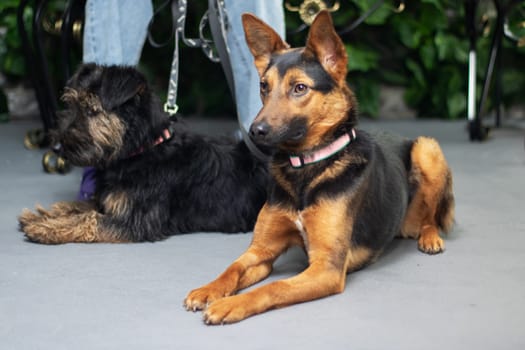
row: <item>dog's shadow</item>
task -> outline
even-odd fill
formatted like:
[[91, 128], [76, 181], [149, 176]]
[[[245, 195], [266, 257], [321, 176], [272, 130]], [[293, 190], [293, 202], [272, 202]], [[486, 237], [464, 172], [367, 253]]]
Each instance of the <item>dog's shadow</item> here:
[[382, 269], [386, 266], [391, 266], [405, 257], [411, 254], [424, 254], [419, 252], [417, 248], [417, 241], [411, 239], [407, 239], [396, 237], [390, 242], [379, 257], [376, 262], [366, 268], [371, 270], [378, 269]]

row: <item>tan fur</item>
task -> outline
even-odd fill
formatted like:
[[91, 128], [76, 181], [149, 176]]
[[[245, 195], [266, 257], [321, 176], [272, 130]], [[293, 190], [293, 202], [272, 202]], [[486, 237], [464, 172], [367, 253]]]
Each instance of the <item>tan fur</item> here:
[[283, 41], [277, 33], [272, 29], [269, 30], [266, 24], [258, 18], [252, 15], [243, 16], [243, 25], [253, 28], [250, 32], [245, 31], [246, 41], [251, 52], [254, 57], [254, 61], [256, 68], [261, 76], [268, 64], [269, 64], [272, 52], [278, 52], [289, 48], [289, 45]]
[[112, 160], [118, 155], [118, 151], [122, 148], [123, 136], [125, 132], [125, 126], [121, 120], [117, 115], [111, 113], [107, 113], [103, 107], [99, 98], [93, 94], [69, 88], [66, 88], [62, 96], [62, 100], [67, 101], [76, 101], [80, 106], [80, 108], [86, 111], [91, 111], [93, 117], [89, 118], [88, 127], [88, 131], [94, 140], [93, 144], [97, 146], [97, 151], [100, 155], [104, 154], [104, 149], [110, 149], [114, 151], [106, 157], [108, 160]]
[[349, 273], [359, 269], [363, 267], [368, 264], [372, 263], [378, 255], [377, 251], [376, 253], [375, 253], [369, 249], [364, 247], [357, 247], [349, 251], [346, 260], [346, 272]]
[[321, 94], [313, 94], [307, 106], [305, 106], [312, 118], [309, 118], [310, 123], [308, 126], [309, 132], [306, 138], [299, 147], [303, 149], [311, 149], [317, 146], [328, 136], [332, 134], [337, 125], [339, 125], [344, 118], [346, 118], [347, 112], [354, 107], [350, 102], [345, 99], [345, 94], [340, 89], [334, 89], [333, 91], [325, 95]]
[[47, 244], [60, 244], [74, 242], [82, 243], [101, 242], [115, 243], [124, 241], [119, 239], [109, 232], [101, 232], [98, 223], [102, 215], [98, 213], [90, 203], [86, 202], [58, 202], [53, 205], [50, 210], [46, 210], [41, 207], [37, 207], [38, 214], [33, 213], [29, 210], [25, 209], [18, 218], [27, 238], [32, 241]]
[[[438, 253], [444, 250], [444, 243], [439, 234], [439, 229], [448, 232], [453, 224], [454, 218], [453, 210], [454, 206], [452, 192], [452, 180], [449, 169], [443, 154], [438, 144], [433, 138], [420, 137], [415, 140], [411, 153], [412, 168], [410, 172], [410, 180], [417, 188], [407, 212], [401, 233], [402, 237], [410, 237], [418, 240], [419, 249], [430, 254]], [[442, 212], [438, 206], [446, 200], [448, 208]]]
[[[278, 206], [265, 205], [259, 215], [254, 232], [253, 240], [247, 251], [243, 254], [222, 274], [213, 282], [189, 293], [185, 301], [186, 307], [190, 310], [206, 309], [204, 313], [205, 322], [213, 324], [236, 322], [247, 317], [267, 310], [342, 292], [345, 285], [347, 271], [351, 271], [361, 267], [373, 258], [374, 254], [366, 248], [350, 246], [351, 237], [352, 217], [347, 215], [351, 197], [341, 196], [333, 200], [324, 200], [299, 212], [294, 212]], [[305, 246], [309, 259], [309, 267], [302, 273], [289, 279], [273, 282], [244, 294], [233, 295], [238, 291], [247, 287], [265, 278], [271, 272], [273, 263], [280, 254], [293, 245]]]
[[103, 200], [104, 212], [109, 214], [115, 217], [124, 217], [128, 215], [129, 205], [129, 201], [126, 192], [120, 191], [116, 191], [108, 194]]
[[[215, 280], [189, 293], [184, 302], [188, 310], [204, 310], [204, 321], [209, 324], [231, 323], [268, 310], [315, 299], [342, 292], [345, 287], [347, 273], [361, 268], [375, 260], [391, 235], [373, 250], [365, 245], [353, 246], [355, 217], [364, 204], [371, 182], [369, 177], [365, 175], [352, 179], [351, 184], [335, 194], [331, 189], [326, 195], [312, 195], [312, 200], [308, 197], [321, 185], [337, 178], [348, 167], [363, 164], [366, 160], [345, 153], [312, 179], [313, 173], [300, 169], [296, 173], [286, 168], [287, 164], [271, 163], [271, 172], [274, 180], [290, 197], [277, 204], [282, 192], [272, 197], [261, 210], [256, 223], [252, 241], [248, 249]], [[298, 114], [307, 116], [306, 134], [301, 142], [287, 144], [285, 138], [277, 145], [281, 151], [310, 152], [332, 136], [333, 131], [356, 106], [355, 98], [345, 83], [347, 57], [342, 43], [335, 32], [328, 12], [321, 12], [312, 24], [304, 54], [313, 54], [338, 85], [326, 94], [315, 91], [290, 97], [289, 89], [299, 83], [312, 85], [313, 81], [299, 68], [288, 68], [283, 78], [275, 67], [267, 68], [270, 53], [277, 50], [277, 55], [285, 49], [283, 43], [275, 37], [275, 32], [249, 15], [242, 16], [248, 43], [255, 58], [256, 66], [268, 91], [263, 90], [263, 107], [253, 122], [270, 126], [273, 133], [286, 136], [287, 127]], [[409, 180], [416, 191], [405, 218], [402, 235], [417, 238], [420, 249], [428, 253], [437, 253], [443, 249], [443, 243], [438, 233], [439, 228], [447, 230], [453, 222], [453, 201], [451, 175], [437, 142], [429, 138], [418, 138], [411, 151], [412, 167]], [[288, 279], [276, 281], [242, 294], [235, 294], [268, 276], [277, 257], [293, 245], [303, 246], [308, 256], [310, 264], [304, 271]], [[297, 174], [297, 181], [288, 180]]]
[[269, 84], [269, 88], [272, 92], [271, 97], [263, 98], [264, 108], [255, 118], [254, 123], [258, 122], [262, 119], [274, 129], [285, 128], [291, 121], [294, 116], [307, 113], [309, 115], [307, 127], [309, 131], [307, 136], [301, 143], [283, 146], [291, 152], [301, 149], [312, 149], [322, 144], [322, 140], [328, 137], [346, 116], [349, 110], [357, 108], [357, 104], [350, 89], [345, 84], [327, 94], [310, 94], [305, 98], [300, 100], [294, 99], [289, 96], [290, 87], [298, 83], [303, 83], [310, 87], [314, 84], [311, 78], [300, 69], [290, 69], [282, 80], [279, 75], [276, 67], [272, 67], [265, 74], [265, 81]]
[[313, 28], [315, 25], [315, 30], [310, 30], [308, 36], [306, 44], [306, 50], [310, 50], [319, 60], [324, 69], [341, 85], [346, 84], [347, 66], [348, 59], [345, 47], [341, 39], [335, 32], [333, 28], [333, 23], [330, 15], [326, 12], [322, 12], [318, 14], [319, 20], [312, 24]]
[[[366, 163], [366, 160], [361, 158], [355, 157], [350, 158], [352, 159], [346, 159], [343, 161], [335, 161], [333, 165], [324, 169], [323, 173], [318, 177], [313, 180], [308, 186], [308, 189], [312, 189], [319, 185], [320, 183], [334, 179], [341, 175], [348, 166], [350, 164], [359, 165], [357, 164], [362, 164]], [[278, 182], [281, 184], [284, 182]]]
[[[211, 324], [236, 322], [255, 314], [271, 309], [323, 297], [344, 291], [347, 272], [362, 267], [376, 256], [366, 248], [352, 246], [353, 209], [354, 199], [361, 200], [362, 194], [351, 196], [344, 192], [331, 198], [323, 197], [301, 210], [268, 203], [262, 208], [255, 226], [253, 240], [247, 251], [243, 254], [214, 281], [189, 293], [184, 302], [188, 310], [204, 310], [204, 320]], [[288, 70], [282, 80], [275, 66], [267, 70], [270, 53], [280, 53], [287, 48], [271, 29], [250, 15], [242, 16], [248, 44], [254, 56], [257, 69], [267, 85], [268, 93], [262, 94], [264, 107], [256, 118], [254, 124], [261, 119], [275, 130], [284, 132], [294, 116], [308, 114], [307, 135], [299, 145], [280, 145], [282, 149], [297, 150], [311, 149], [318, 146], [347, 115], [348, 111], [355, 106], [355, 99], [344, 81], [346, 73], [346, 55], [342, 43], [335, 33], [328, 15], [322, 12], [312, 25], [305, 54], [313, 54], [320, 58], [323, 66], [340, 86], [327, 94], [311, 93], [299, 99], [290, 96], [290, 88], [300, 83], [312, 86], [314, 82], [300, 68]], [[270, 273], [275, 259], [292, 245], [301, 245], [306, 251], [310, 260], [308, 268], [297, 276], [265, 285], [244, 294], [233, 295], [238, 291], [260, 281]], [[337, 176], [353, 161], [362, 162], [362, 160], [349, 157], [325, 170], [309, 184], [308, 189]], [[281, 164], [271, 164], [271, 172], [275, 180], [296, 202], [300, 201], [298, 189], [288, 182], [282, 171]], [[335, 46], [326, 45], [326, 39], [335, 40]]]
[[[356, 270], [374, 261], [380, 253], [361, 246], [351, 246], [354, 208], [359, 206], [366, 193], [366, 186], [359, 186], [363, 191], [350, 195], [342, 193], [333, 198], [320, 200], [301, 211], [294, 211], [278, 205], [265, 205], [259, 215], [250, 247], [214, 281], [189, 293], [184, 301], [188, 310], [204, 310], [204, 319], [207, 324], [232, 323], [265, 311], [342, 292], [346, 281], [346, 273]], [[444, 248], [443, 240], [439, 236], [439, 229], [448, 230], [453, 222], [453, 203], [451, 175], [439, 145], [431, 138], [421, 137], [415, 140], [411, 153], [412, 165], [410, 180], [417, 190], [406, 214], [402, 232], [403, 236], [417, 238], [420, 250], [430, 254], [441, 252]], [[272, 264], [278, 256], [292, 245], [304, 246], [309, 258], [309, 266], [305, 271], [291, 278], [274, 282], [242, 294], [234, 294], [266, 277], [272, 272]], [[336, 175], [351, 162], [362, 162], [362, 160], [351, 158], [340, 164], [336, 163], [319, 175], [312, 183], [318, 184]], [[294, 190], [279, 173], [278, 168], [274, 168], [272, 172], [276, 181], [293, 194]], [[444, 198], [448, 202], [444, 211], [438, 210]]]
[[295, 190], [291, 184], [284, 179], [284, 176], [280, 170], [282, 166], [281, 164], [270, 164], [271, 169], [271, 172], [278, 183], [282, 184], [283, 189], [287, 192], [288, 196], [289, 195], [295, 200], [299, 199], [296, 196]]
[[114, 151], [106, 157], [108, 162], [114, 159], [118, 156], [118, 152], [122, 149], [123, 136], [125, 132], [125, 126], [117, 115], [113, 114], [106, 114], [103, 112], [98, 112], [105, 115], [90, 118], [88, 124], [88, 131], [95, 141], [93, 145], [97, 145], [99, 154], [104, 154], [104, 149], [111, 149]]

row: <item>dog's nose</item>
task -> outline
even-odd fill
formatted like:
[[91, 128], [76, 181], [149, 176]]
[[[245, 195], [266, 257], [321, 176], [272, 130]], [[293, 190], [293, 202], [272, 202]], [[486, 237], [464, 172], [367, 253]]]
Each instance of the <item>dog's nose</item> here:
[[263, 139], [269, 134], [270, 130], [270, 125], [265, 122], [261, 122], [259, 123], [255, 123], [251, 125], [250, 130], [250, 136], [254, 139]]

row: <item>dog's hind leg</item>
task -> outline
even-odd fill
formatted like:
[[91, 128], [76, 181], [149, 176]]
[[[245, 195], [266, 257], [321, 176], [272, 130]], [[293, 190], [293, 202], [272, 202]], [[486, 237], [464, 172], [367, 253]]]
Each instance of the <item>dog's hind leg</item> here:
[[432, 254], [441, 253], [444, 249], [444, 243], [438, 231], [448, 232], [452, 227], [454, 220], [454, 198], [452, 190], [452, 176], [443, 154], [438, 144], [433, 138], [419, 137], [415, 141], [411, 151], [411, 167], [409, 175], [410, 184], [415, 188], [404, 222], [401, 234], [404, 237], [411, 237], [418, 240], [418, 248], [425, 253]]
[[92, 204], [87, 202], [60, 202], [53, 205], [50, 210], [46, 210], [41, 207], [37, 207], [37, 214], [25, 209], [19, 217], [20, 230], [24, 232], [28, 240], [39, 243], [48, 244], [60, 244], [74, 242], [82, 243], [99, 242], [122, 242], [115, 234], [103, 229], [100, 223], [101, 214], [97, 212]]
[[26, 225], [34, 225], [49, 219], [66, 216], [87, 211], [94, 208], [92, 202], [86, 202], [80, 201], [78, 202], [58, 202], [53, 204], [50, 209], [46, 209], [39, 205], [37, 205], [34, 212], [28, 209], [24, 209], [18, 218], [20, 230], [23, 231]]

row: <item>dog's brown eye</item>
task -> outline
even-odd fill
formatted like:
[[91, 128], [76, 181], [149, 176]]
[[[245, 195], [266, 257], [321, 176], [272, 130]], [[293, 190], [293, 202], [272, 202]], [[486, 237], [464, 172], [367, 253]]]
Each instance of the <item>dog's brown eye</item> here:
[[260, 90], [261, 94], [266, 94], [268, 90], [268, 84], [265, 82], [261, 81], [260, 84]]
[[300, 83], [299, 83], [295, 85], [293, 90], [294, 94], [298, 95], [302, 95], [306, 93], [308, 89], [308, 86], [304, 84]]

